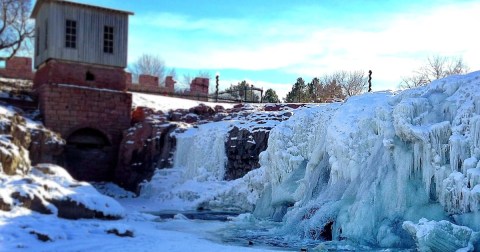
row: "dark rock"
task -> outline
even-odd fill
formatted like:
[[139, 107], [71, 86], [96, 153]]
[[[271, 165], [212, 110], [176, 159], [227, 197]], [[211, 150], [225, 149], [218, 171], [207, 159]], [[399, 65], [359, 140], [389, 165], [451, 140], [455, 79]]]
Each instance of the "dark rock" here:
[[40, 233], [36, 231], [30, 231], [29, 233], [34, 235], [38, 238], [37, 239], [43, 242], [45, 242], [52, 241], [52, 240], [48, 235]]
[[216, 112], [215, 110], [208, 106], [202, 103], [198, 105], [198, 106], [190, 108], [189, 111], [189, 112], [194, 113], [198, 115], [205, 116], [211, 116], [215, 114]]
[[106, 231], [109, 234], [114, 234], [120, 237], [133, 237], [134, 235], [133, 231], [129, 230], [125, 230], [124, 232], [120, 232], [118, 229], [114, 228], [112, 229], [110, 229]]
[[176, 124], [170, 123], [163, 123], [159, 125], [150, 120], [146, 120], [137, 124], [129, 130], [128, 134], [124, 137], [120, 146], [119, 157], [119, 161], [115, 173], [115, 182], [126, 189], [134, 192], [138, 192], [138, 185], [145, 180], [150, 180], [154, 173], [155, 169], [162, 168], [171, 167], [173, 154], [175, 148], [176, 142], [175, 138], [170, 135], [176, 128]]
[[88, 219], [94, 219], [92, 218], [100, 219], [113, 220], [117, 220], [121, 218], [121, 216], [107, 215], [102, 212], [90, 209], [84, 205], [78, 202], [73, 201], [69, 199], [61, 200], [57, 200], [55, 199], [50, 201], [58, 210], [58, 214], [57, 212], [58, 217], [62, 218], [75, 220], [83, 218]]
[[224, 107], [220, 105], [216, 105], [214, 108], [214, 111], [217, 113], [224, 113], [226, 111]]
[[293, 104], [289, 103], [291, 104], [267, 104], [265, 107], [265, 111], [281, 111], [287, 109], [297, 109], [297, 108], [305, 106], [307, 104]]
[[268, 144], [269, 130], [257, 130], [252, 132], [247, 129], [240, 129], [237, 127], [233, 127], [229, 132], [228, 137], [225, 143], [226, 154], [228, 159], [226, 167], [225, 180], [233, 180], [242, 177], [247, 173], [252, 170], [260, 167], [259, 160], [259, 154], [266, 149]]
[[42, 201], [40, 198], [35, 195], [33, 199], [26, 196], [21, 195], [19, 192], [11, 193], [11, 197], [19, 201], [20, 202], [22, 207], [30, 209], [30, 210], [44, 214], [52, 214], [52, 211], [44, 204], [47, 202]]
[[12, 207], [10, 204], [5, 203], [5, 202], [1, 197], [0, 200], [0, 210], [5, 211], [11, 211]]

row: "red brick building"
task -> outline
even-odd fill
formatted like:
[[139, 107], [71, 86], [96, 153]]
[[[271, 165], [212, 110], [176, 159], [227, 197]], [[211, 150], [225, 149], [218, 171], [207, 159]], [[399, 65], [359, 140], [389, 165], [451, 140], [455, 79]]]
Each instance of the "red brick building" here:
[[17, 79], [32, 80], [34, 75], [32, 71], [32, 59], [28, 57], [13, 57], [11, 58], [6, 60], [5, 63], [5, 68], [0, 68], [0, 77], [10, 78]]
[[133, 13], [67, 1], [55, 0], [37, 0], [31, 16], [36, 20], [35, 31], [35, 52], [34, 65], [37, 70], [34, 79], [34, 88], [38, 93], [40, 111], [46, 126], [60, 133], [68, 141], [65, 153], [65, 167], [78, 180], [112, 180], [118, 157], [118, 150], [122, 137], [123, 131], [130, 127], [132, 97], [127, 91], [127, 76], [124, 70], [127, 64], [128, 18]]

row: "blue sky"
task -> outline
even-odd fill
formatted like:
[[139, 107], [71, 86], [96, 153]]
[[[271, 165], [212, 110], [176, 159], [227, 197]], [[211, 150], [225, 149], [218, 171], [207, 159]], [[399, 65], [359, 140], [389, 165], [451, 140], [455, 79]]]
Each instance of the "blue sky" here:
[[416, 68], [423, 64], [428, 56], [434, 55], [462, 57], [472, 70], [480, 70], [480, 38], [477, 27], [480, 22], [480, 1], [422, 0], [409, 1], [339, 0], [326, 1], [316, 0], [244, 0], [240, 1], [222, 0], [168, 0], [162, 1], [140, 0], [131, 1], [108, 0], [78, 0], [84, 3], [131, 11], [136, 14], [130, 18], [129, 63], [134, 62], [141, 54], [146, 53], [161, 56], [168, 66], [177, 69], [178, 79], [185, 73], [195, 74], [200, 70], [209, 72], [213, 75], [220, 73], [221, 85], [225, 87], [245, 79], [260, 87], [273, 88], [283, 97], [298, 77], [302, 77], [308, 81], [314, 77], [340, 70], [373, 70], [373, 90], [396, 89], [403, 76], [407, 76]]

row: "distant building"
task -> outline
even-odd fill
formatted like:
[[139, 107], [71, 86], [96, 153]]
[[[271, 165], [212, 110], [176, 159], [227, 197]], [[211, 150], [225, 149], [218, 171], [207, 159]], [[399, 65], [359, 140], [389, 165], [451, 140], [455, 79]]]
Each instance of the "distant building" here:
[[67, 141], [65, 152], [65, 166], [72, 176], [78, 179], [102, 181], [114, 179], [119, 146], [122, 140], [123, 132], [130, 127], [132, 96], [126, 92], [126, 74], [124, 70], [127, 64], [128, 19], [133, 13], [62, 0], [37, 0], [31, 16], [36, 22], [34, 66], [37, 70], [34, 79], [34, 88], [38, 94], [40, 110], [45, 126], [60, 133]]

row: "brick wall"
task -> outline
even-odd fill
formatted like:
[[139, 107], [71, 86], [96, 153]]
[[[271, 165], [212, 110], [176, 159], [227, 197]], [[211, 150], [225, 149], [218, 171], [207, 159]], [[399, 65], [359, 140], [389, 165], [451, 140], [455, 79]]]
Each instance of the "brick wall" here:
[[[172, 76], [167, 76], [165, 80], [165, 86], [160, 86], [158, 81], [158, 77], [154, 76], [146, 75], [140, 75], [138, 83], [132, 83], [132, 81], [129, 82], [127, 88], [130, 91], [144, 92], [164, 94], [174, 93], [174, 86], [176, 82]], [[127, 72], [127, 76], [129, 75], [131, 81], [131, 74]]]
[[0, 71], [0, 75], [1, 77], [18, 79], [33, 80], [33, 76], [34, 76], [32, 69], [32, 59], [27, 57], [14, 57], [5, 61], [5, 68], [1, 68]]
[[202, 100], [208, 100], [207, 96], [208, 96], [209, 83], [209, 79], [207, 78], [196, 77], [191, 83], [190, 86], [190, 90], [189, 94], [194, 96], [198, 96], [199, 100], [202, 97], [206, 97]]
[[132, 85], [132, 75], [131, 73], [125, 72], [126, 83], [127, 89]]
[[[126, 76], [125, 72], [122, 68], [118, 68], [95, 65], [68, 62], [53, 60], [49, 60], [37, 70], [34, 79], [34, 90], [45, 84], [67, 84], [80, 85], [88, 87], [97, 88], [118, 90], [122, 91], [126, 90]], [[87, 80], [87, 73], [93, 76], [94, 80]]]
[[168, 91], [173, 92], [174, 92], [174, 87], [176, 82], [173, 78], [172, 76], [167, 76], [165, 80], [165, 87]]
[[42, 85], [38, 90], [40, 111], [44, 119], [45, 126], [61, 133], [64, 138], [68, 138], [70, 134], [79, 129], [88, 127], [93, 128], [105, 133], [113, 144], [118, 145], [121, 141], [122, 135], [124, 130], [130, 127], [132, 98], [130, 93], [107, 90], [102, 90], [64, 85], [50, 84], [52, 85]]
[[159, 84], [158, 77], [149, 75], [145, 75], [141, 74], [143, 75], [139, 75], [139, 84], [145, 86], [145, 87], [149, 87], [154, 88], [159, 87]]

